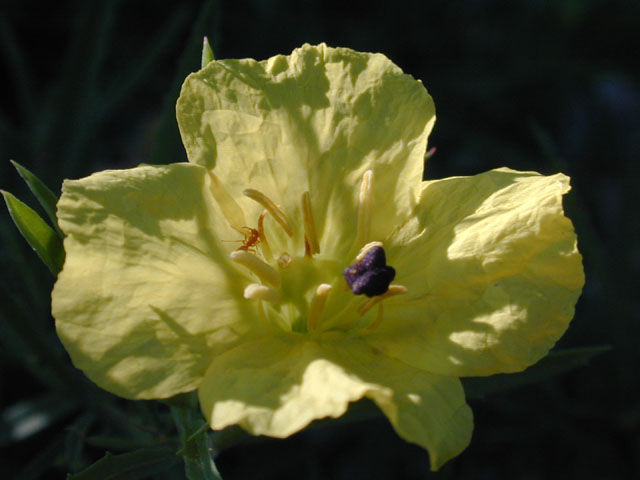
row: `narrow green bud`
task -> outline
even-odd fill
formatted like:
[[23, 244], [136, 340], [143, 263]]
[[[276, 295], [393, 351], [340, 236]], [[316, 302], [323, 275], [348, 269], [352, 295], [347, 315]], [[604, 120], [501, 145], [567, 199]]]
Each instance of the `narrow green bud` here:
[[203, 68], [215, 59], [213, 51], [208, 41], [208, 37], [204, 36], [203, 41], [203, 46], [201, 60], [201, 68]]

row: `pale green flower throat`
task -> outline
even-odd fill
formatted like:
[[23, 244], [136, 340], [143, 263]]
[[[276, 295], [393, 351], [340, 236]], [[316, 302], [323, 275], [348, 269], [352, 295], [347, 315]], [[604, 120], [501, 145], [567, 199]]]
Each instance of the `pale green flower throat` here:
[[[387, 265], [382, 243], [378, 241], [370, 241], [374, 187], [372, 170], [367, 170], [362, 178], [358, 200], [357, 237], [358, 245], [363, 245], [353, 264], [345, 263], [345, 259], [336, 259], [322, 255], [309, 191], [302, 193], [300, 204], [304, 236], [304, 255], [294, 256], [278, 246], [277, 235], [269, 238], [265, 230], [265, 216], [270, 215], [289, 238], [293, 238], [295, 228], [286, 212], [262, 192], [247, 187], [242, 193], [263, 207], [255, 228], [245, 226], [240, 229], [245, 238], [242, 245], [230, 254], [231, 259], [257, 276], [260, 281], [246, 286], [243, 293], [245, 299], [258, 301], [257, 308], [264, 321], [278, 326], [286, 331], [301, 332], [311, 332], [332, 330], [375, 329], [383, 319], [383, 300], [407, 292], [406, 288], [400, 285], [390, 284], [395, 275], [395, 270]], [[227, 218], [231, 217], [227, 202], [219, 202]], [[375, 315], [364, 317], [373, 307], [378, 307]], [[355, 295], [365, 294], [368, 298], [362, 301], [357, 300]]]

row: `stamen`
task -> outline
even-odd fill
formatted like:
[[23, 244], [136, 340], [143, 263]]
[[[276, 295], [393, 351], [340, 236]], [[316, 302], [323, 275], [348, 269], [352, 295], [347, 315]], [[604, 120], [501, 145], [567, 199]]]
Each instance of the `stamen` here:
[[319, 319], [322, 313], [328, 295], [332, 287], [328, 284], [320, 284], [316, 289], [316, 290], [310, 304], [307, 325], [308, 331], [314, 331], [318, 328]]
[[367, 170], [363, 176], [360, 188], [359, 199], [358, 221], [357, 226], [357, 240], [359, 245], [363, 244], [367, 242], [370, 234], [371, 210], [373, 201], [373, 170]]
[[279, 272], [253, 254], [246, 251], [238, 250], [231, 253], [230, 256], [232, 260], [246, 267], [257, 275], [262, 280], [275, 286], [280, 286], [281, 280]]
[[302, 209], [304, 225], [305, 239], [311, 255], [320, 253], [320, 251], [315, 224], [311, 207], [309, 191], [305, 191], [302, 196]]
[[269, 212], [285, 231], [289, 237], [293, 237], [293, 232], [289, 222], [286, 216], [274, 202], [261, 192], [253, 189], [245, 189], [242, 193], [246, 196], [257, 202], [261, 205]]
[[373, 297], [361, 304], [358, 309], [358, 313], [361, 317], [365, 314], [373, 307], [383, 300], [389, 297], [408, 293], [408, 291], [406, 287], [399, 285], [390, 285], [386, 293], [378, 296]]
[[242, 232], [244, 226], [247, 225], [243, 211], [240, 207], [226, 190], [221, 182], [215, 174], [210, 171], [208, 172], [209, 184], [209, 189], [212, 195], [218, 204], [223, 215], [232, 228], [239, 232]]
[[370, 324], [370, 325], [366, 327], [366, 331], [367, 330], [371, 331], [375, 329], [381, 324], [383, 317], [384, 308], [384, 304], [379, 302], [378, 306], [378, 310], [377, 315], [375, 321]]
[[247, 286], [244, 291], [244, 298], [248, 299], [252, 299], [263, 300], [278, 304], [282, 302], [282, 298], [279, 291], [270, 287], [262, 285], [256, 283], [252, 283]]
[[272, 259], [272, 255], [264, 230], [264, 218], [268, 212], [264, 209], [259, 217], [258, 222], [258, 230], [261, 243], [260, 244], [261, 250], [266, 261], [270, 261]]

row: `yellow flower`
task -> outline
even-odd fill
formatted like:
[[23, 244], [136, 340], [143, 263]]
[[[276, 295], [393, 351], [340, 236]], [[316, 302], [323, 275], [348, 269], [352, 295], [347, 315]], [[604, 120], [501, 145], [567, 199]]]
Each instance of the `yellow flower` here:
[[290, 54], [258, 62], [250, 59], [216, 61], [186, 79], [177, 107], [179, 125], [190, 163], [101, 172], [84, 179], [65, 182], [58, 206], [59, 223], [65, 234], [66, 262], [53, 291], [53, 309], [58, 333], [75, 364], [101, 387], [126, 398], [163, 398], [198, 389], [202, 411], [215, 430], [237, 423], [251, 433], [285, 437], [303, 428], [316, 418], [342, 416], [350, 403], [366, 396], [378, 405], [402, 437], [429, 450], [433, 470], [463, 450], [470, 440], [473, 419], [458, 377], [520, 371], [544, 356], [566, 329], [584, 281], [573, 226], [563, 214], [562, 195], [571, 188], [565, 175], [546, 176], [503, 168], [475, 176], [422, 182], [427, 137], [435, 121], [433, 102], [424, 87], [382, 55], [306, 45]]

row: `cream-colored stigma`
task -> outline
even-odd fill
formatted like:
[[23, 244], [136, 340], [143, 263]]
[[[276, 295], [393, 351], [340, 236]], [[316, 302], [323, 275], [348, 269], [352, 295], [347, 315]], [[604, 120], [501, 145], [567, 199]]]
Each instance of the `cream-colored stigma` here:
[[237, 250], [230, 254], [231, 259], [235, 262], [240, 264], [246, 267], [258, 276], [262, 280], [276, 287], [280, 286], [281, 281], [281, 277], [279, 272], [271, 266], [263, 261], [254, 254], [247, 251]]
[[388, 289], [384, 294], [373, 297], [367, 300], [360, 305], [358, 309], [358, 314], [361, 316], [365, 315], [371, 308], [378, 304], [382, 301], [390, 297], [407, 293], [408, 291], [406, 287], [399, 285], [390, 285]]
[[309, 191], [305, 191], [302, 196], [302, 209], [306, 246], [305, 244], [305, 249], [307, 256], [311, 257], [312, 255], [320, 253], [320, 249], [313, 214], [311, 207]]
[[289, 237], [293, 237], [293, 231], [289, 220], [279, 207], [269, 198], [263, 193], [254, 189], [245, 189], [242, 193], [246, 196], [257, 202], [265, 208], [285, 231]]
[[374, 179], [372, 170], [367, 170], [363, 175], [362, 181], [360, 186], [358, 215], [357, 224], [357, 241], [360, 245], [368, 242], [370, 235], [371, 213], [373, 201], [373, 186]]
[[282, 302], [282, 298], [280, 292], [277, 290], [267, 286], [255, 283], [252, 283], [247, 286], [244, 291], [244, 298], [249, 299], [254, 299], [267, 301], [278, 304]]
[[315, 291], [310, 304], [307, 322], [307, 327], [308, 331], [315, 331], [319, 324], [319, 320], [323, 311], [327, 297], [332, 288], [331, 285], [322, 283], [318, 286]]

